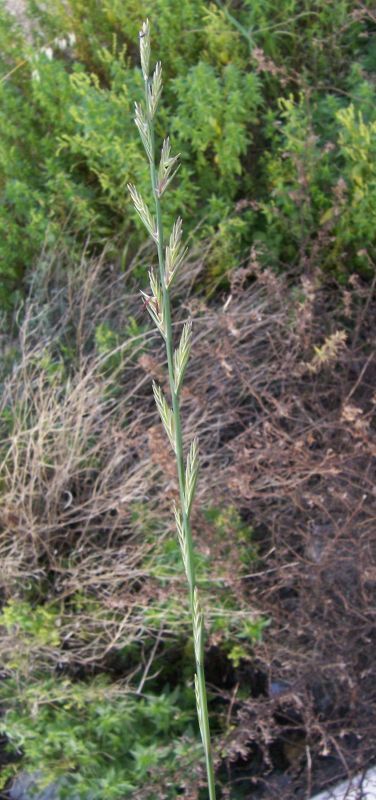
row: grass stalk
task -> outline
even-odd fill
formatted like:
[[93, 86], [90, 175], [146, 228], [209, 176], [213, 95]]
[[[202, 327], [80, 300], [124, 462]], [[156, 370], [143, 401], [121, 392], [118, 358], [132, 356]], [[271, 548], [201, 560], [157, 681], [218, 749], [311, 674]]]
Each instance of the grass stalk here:
[[180, 393], [191, 345], [191, 320], [185, 323], [178, 347], [174, 350], [170, 291], [173, 280], [186, 255], [182, 242], [182, 222], [180, 218], [176, 221], [170, 234], [168, 246], [164, 240], [161, 198], [178, 169], [178, 156], [171, 156], [169, 139], [164, 140], [158, 169], [156, 165], [154, 119], [162, 89], [162, 72], [160, 63], [156, 65], [153, 77], [149, 76], [150, 58], [150, 28], [148, 20], [143, 24], [140, 34], [140, 52], [145, 91], [144, 107], [136, 103], [135, 119], [149, 162], [152, 189], [155, 207], [154, 218], [135, 187], [131, 184], [129, 188], [135, 207], [156, 245], [158, 254], [159, 275], [149, 272], [151, 295], [142, 293], [147, 308], [159, 332], [165, 341], [171, 402], [169, 406], [159, 386], [153, 385], [155, 399], [167, 435], [175, 454], [179, 484], [180, 508], [174, 508], [177, 531], [189, 589], [189, 598], [192, 621], [196, 669], [195, 684], [197, 711], [206, 764], [209, 800], [215, 800], [215, 784], [212, 758], [204, 665], [204, 624], [196, 581], [194, 548], [190, 518], [199, 464], [197, 439], [192, 441], [186, 461], [184, 455], [180, 405]]

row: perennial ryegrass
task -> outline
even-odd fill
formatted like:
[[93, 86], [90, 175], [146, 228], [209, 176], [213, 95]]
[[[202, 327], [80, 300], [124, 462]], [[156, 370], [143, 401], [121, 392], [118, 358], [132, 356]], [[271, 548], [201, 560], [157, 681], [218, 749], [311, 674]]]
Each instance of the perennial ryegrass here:
[[151, 268], [149, 275], [151, 295], [143, 294], [145, 304], [153, 321], [164, 340], [166, 349], [171, 407], [159, 385], [153, 382], [153, 390], [156, 403], [165, 431], [176, 458], [179, 485], [180, 507], [174, 506], [174, 512], [178, 536], [189, 589], [190, 606], [192, 617], [195, 660], [196, 665], [195, 684], [197, 712], [205, 756], [209, 796], [210, 800], [215, 800], [215, 783], [211, 747], [204, 665], [204, 624], [196, 580], [194, 550], [190, 518], [198, 474], [199, 460], [197, 439], [192, 440], [186, 462], [184, 456], [180, 403], [180, 393], [191, 349], [192, 320], [185, 322], [178, 347], [174, 351], [170, 290], [175, 277], [186, 256], [186, 250], [182, 243], [182, 221], [179, 217], [174, 224], [169, 238], [169, 242], [165, 247], [161, 199], [178, 169], [178, 156], [172, 156], [169, 138], [164, 139], [158, 169], [156, 165], [154, 119], [162, 91], [162, 68], [158, 61], [153, 74], [150, 78], [150, 25], [145, 21], [140, 32], [140, 55], [145, 88], [145, 105], [136, 103], [135, 120], [149, 162], [152, 191], [155, 205], [155, 218], [134, 185], [128, 185], [135, 207], [157, 248], [159, 269], [158, 275]]

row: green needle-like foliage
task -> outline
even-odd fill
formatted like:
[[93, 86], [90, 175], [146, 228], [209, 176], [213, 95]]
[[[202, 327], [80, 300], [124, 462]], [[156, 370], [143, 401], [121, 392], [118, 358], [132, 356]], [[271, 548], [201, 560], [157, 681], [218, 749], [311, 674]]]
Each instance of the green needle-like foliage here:
[[203, 655], [204, 651], [204, 626], [195, 574], [194, 552], [190, 519], [197, 479], [199, 460], [197, 438], [192, 441], [186, 461], [184, 459], [180, 406], [180, 392], [190, 352], [192, 321], [185, 322], [179, 344], [175, 351], [172, 331], [170, 289], [172, 282], [186, 255], [186, 251], [182, 244], [182, 222], [179, 217], [174, 224], [166, 248], [162, 220], [161, 198], [178, 170], [178, 156], [171, 156], [170, 139], [164, 139], [158, 167], [156, 166], [154, 126], [153, 122], [162, 90], [162, 69], [160, 63], [155, 66], [154, 74], [150, 77], [150, 26], [147, 20], [143, 25], [140, 34], [140, 54], [145, 87], [145, 105], [136, 104], [135, 120], [150, 166], [150, 174], [155, 207], [155, 220], [138, 191], [132, 184], [128, 186], [135, 208], [158, 249], [159, 277], [153, 271], [149, 272], [151, 296], [142, 293], [152, 320], [165, 341], [171, 399], [171, 408], [159, 386], [154, 384], [153, 389], [157, 407], [169, 441], [176, 456], [181, 508], [174, 508], [178, 536], [189, 588], [196, 667], [195, 684], [198, 720], [205, 754], [209, 796], [210, 800], [215, 800], [215, 785], [211, 749]]

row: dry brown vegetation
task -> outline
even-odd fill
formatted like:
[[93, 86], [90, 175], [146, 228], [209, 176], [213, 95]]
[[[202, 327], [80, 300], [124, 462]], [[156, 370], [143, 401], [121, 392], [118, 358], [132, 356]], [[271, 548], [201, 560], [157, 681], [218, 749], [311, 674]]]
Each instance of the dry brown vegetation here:
[[[241, 575], [235, 551], [230, 561], [214, 542], [213, 589], [208, 600], [215, 615], [216, 580], [233, 589], [242, 614], [260, 612], [272, 620], [251, 661], [243, 659], [236, 670], [221, 653], [221, 641], [213, 637], [207, 652], [207, 673], [228, 723], [216, 759], [229, 784], [249, 786], [253, 797], [305, 797], [332, 778], [365, 766], [375, 744], [374, 644], [375, 524], [376, 500], [373, 469], [376, 443], [374, 424], [373, 290], [354, 280], [351, 291], [336, 289], [336, 296], [313, 275], [302, 280], [301, 291], [291, 291], [286, 280], [260, 270], [254, 251], [247, 264], [235, 271], [220, 307], [190, 292], [188, 302], [194, 321], [193, 355], [183, 396], [186, 427], [198, 431], [203, 457], [194, 519], [198, 548], [205, 552], [212, 542], [201, 512], [206, 505], [235, 506], [253, 527], [259, 555], [248, 575]], [[1, 529], [2, 587], [3, 597], [26, 597], [63, 603], [59, 643], [32, 644], [33, 658], [68, 665], [106, 667], [106, 659], [126, 643], [161, 632], [147, 627], [145, 610], [166, 591], [153, 574], [154, 538], [145, 534], [148, 516], [157, 513], [160, 536], [171, 536], [170, 505], [176, 493], [175, 476], [153, 406], [149, 378], [160, 377], [161, 351], [153, 333], [128, 334], [130, 316], [144, 326], [146, 315], [137, 296], [129, 293], [131, 274], [115, 279], [105, 260], [93, 264], [83, 260], [81, 268], [60, 287], [54, 283], [34, 291], [16, 344], [20, 358], [4, 385], [2, 401]], [[118, 346], [106, 355], [95, 347], [95, 329], [106, 320], [121, 335]], [[199, 277], [203, 259], [192, 260], [185, 282]], [[179, 576], [170, 582], [178, 599], [185, 592]], [[11, 648], [25, 648], [25, 641], [12, 634]], [[0, 648], [9, 653], [10, 642], [4, 633]]]

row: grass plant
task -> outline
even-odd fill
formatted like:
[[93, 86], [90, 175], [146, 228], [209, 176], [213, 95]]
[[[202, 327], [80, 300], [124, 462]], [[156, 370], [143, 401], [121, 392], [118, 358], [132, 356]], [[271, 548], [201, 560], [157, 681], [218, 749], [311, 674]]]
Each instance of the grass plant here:
[[193, 439], [185, 462], [184, 454], [180, 402], [180, 393], [191, 349], [192, 323], [189, 319], [184, 324], [179, 344], [174, 351], [174, 343], [170, 291], [175, 277], [185, 258], [187, 252], [182, 242], [182, 221], [180, 217], [175, 221], [166, 246], [162, 218], [162, 197], [177, 172], [179, 156], [172, 156], [169, 137], [163, 141], [158, 169], [156, 165], [156, 154], [154, 120], [162, 90], [162, 70], [160, 62], [155, 65], [154, 74], [150, 77], [150, 26], [147, 19], [140, 32], [140, 56], [145, 89], [145, 105], [135, 104], [135, 121], [149, 162], [152, 192], [155, 206], [154, 217], [135, 186], [130, 183], [129, 190], [136, 210], [157, 247], [159, 270], [158, 274], [151, 268], [149, 274], [151, 295], [141, 292], [147, 309], [165, 343], [168, 368], [168, 376], [171, 401], [170, 407], [160, 386], [153, 382], [153, 390], [156, 403], [168, 440], [175, 454], [179, 484], [180, 508], [174, 507], [177, 532], [189, 589], [189, 599], [192, 618], [195, 662], [196, 666], [195, 681], [197, 712], [205, 759], [209, 796], [210, 800], [215, 800], [215, 785], [211, 746], [204, 665], [204, 623], [196, 580], [194, 549], [190, 519], [195, 492], [199, 465], [198, 441]]
[[[103, 257], [101, 263], [84, 259], [78, 271], [57, 269], [56, 280], [35, 279], [17, 338], [3, 335], [3, 390], [0, 402], [0, 535], [2, 610], [0, 633], [2, 727], [9, 740], [9, 754], [21, 756], [8, 774], [37, 773], [40, 787], [65, 775], [65, 797], [99, 800], [128, 796], [143, 800], [197, 799], [202, 780], [201, 745], [193, 731], [195, 692], [188, 684], [194, 641], [188, 641], [189, 613], [182, 613], [186, 579], [171, 515], [175, 468], [151, 399], [150, 375], [163, 384], [164, 338], [144, 329], [146, 313], [128, 275], [119, 275]], [[311, 797], [310, 784], [324, 789], [336, 757], [340, 777], [344, 762], [352, 763], [356, 735], [358, 765], [366, 764], [374, 751], [375, 714], [371, 704], [374, 655], [370, 638], [374, 581], [370, 559], [375, 513], [371, 481], [375, 446], [372, 357], [369, 345], [375, 310], [370, 290], [357, 283], [351, 296], [343, 289], [341, 306], [335, 311], [332, 293], [311, 279], [292, 291], [287, 279], [259, 269], [256, 255], [232, 274], [231, 301], [216, 305], [188, 292], [202, 281], [207, 250], [195, 260], [193, 247], [172, 289], [195, 309], [194, 354], [184, 379], [184, 430], [198, 432], [202, 457], [192, 519], [196, 541], [196, 576], [205, 605], [206, 629], [211, 631], [206, 673], [219, 699], [215, 718], [217, 790], [234, 799], [249, 795], [249, 767], [269, 789], [271, 766], [280, 769], [280, 745], [294, 757], [288, 772], [293, 780], [284, 800], [296, 797], [297, 785]], [[295, 745], [303, 730], [310, 744], [312, 774], [303, 768]], [[288, 693], [266, 695], [268, 675], [274, 684], [295, 687]], [[174, 302], [174, 331], [185, 310]], [[341, 330], [347, 333], [346, 345], [334, 346]], [[266, 614], [272, 623], [260, 644]], [[285, 716], [286, 702], [290, 703], [295, 722]], [[327, 741], [331, 742], [327, 760], [321, 753]], [[365, 668], [359, 685], [359, 658]], [[129, 270], [135, 281], [142, 268]]]

